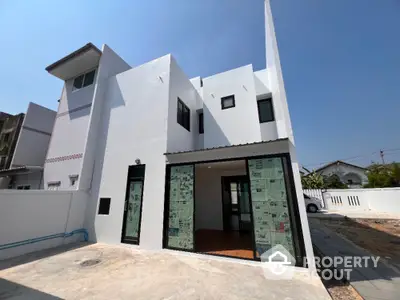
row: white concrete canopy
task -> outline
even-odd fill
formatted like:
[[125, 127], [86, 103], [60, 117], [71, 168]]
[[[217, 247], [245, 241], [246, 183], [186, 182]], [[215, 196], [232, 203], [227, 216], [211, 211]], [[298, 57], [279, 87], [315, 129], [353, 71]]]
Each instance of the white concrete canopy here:
[[61, 59], [54, 63], [48, 66], [46, 69], [49, 73], [65, 81], [74, 77], [84, 72], [94, 68], [98, 66], [99, 62], [102, 52], [95, 46], [91, 43], [89, 43], [84, 46]]

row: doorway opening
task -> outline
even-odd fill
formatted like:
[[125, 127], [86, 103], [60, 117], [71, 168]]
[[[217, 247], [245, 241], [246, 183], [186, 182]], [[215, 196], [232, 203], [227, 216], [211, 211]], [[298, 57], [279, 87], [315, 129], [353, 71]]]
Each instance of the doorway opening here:
[[180, 163], [167, 165], [166, 173], [164, 219], [163, 248], [191, 252], [253, 260], [259, 261], [276, 245], [281, 245], [291, 254], [296, 261], [296, 265], [301, 266], [304, 255], [304, 247], [289, 155], [285, 154], [276, 154], [268, 156], [249, 157], [221, 160]]
[[195, 174], [196, 178], [195, 189], [196, 202], [195, 207], [195, 236], [196, 252], [217, 255], [250, 259], [254, 259], [254, 246], [252, 234], [253, 227], [252, 222], [249, 183], [245, 160], [219, 162], [200, 164], [196, 165]]

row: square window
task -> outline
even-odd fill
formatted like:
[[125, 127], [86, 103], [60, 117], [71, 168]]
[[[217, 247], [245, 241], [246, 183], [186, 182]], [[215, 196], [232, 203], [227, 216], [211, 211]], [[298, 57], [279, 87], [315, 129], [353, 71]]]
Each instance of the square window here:
[[204, 117], [203, 113], [199, 113], [198, 118], [199, 124], [198, 122], [199, 126], [199, 134], [203, 134], [204, 132]]
[[78, 177], [80, 176], [76, 175], [71, 175], [69, 176], [70, 182], [70, 186], [76, 186], [77, 180], [78, 182]]
[[89, 86], [89, 85], [93, 84], [95, 75], [95, 70], [93, 70], [85, 74], [84, 78], [83, 87]]
[[267, 99], [258, 101], [258, 106], [259, 122], [262, 123], [274, 121], [274, 115], [272, 102], [272, 98]]
[[229, 95], [231, 96], [222, 97], [221, 100], [221, 109], [226, 109], [235, 107], [235, 99], [234, 95]]
[[48, 182], [47, 187], [48, 190], [58, 190], [60, 186], [61, 182], [60, 181], [57, 181], [53, 182]]
[[111, 198], [100, 198], [100, 201], [98, 210], [98, 214], [105, 215], [109, 215], [110, 205]]
[[83, 74], [79, 76], [74, 79], [73, 86], [73, 90], [76, 90], [82, 88], [84, 78], [84, 74]]
[[177, 109], [177, 120], [178, 124], [182, 125], [183, 127], [189, 131], [190, 131], [190, 110], [178, 96]]

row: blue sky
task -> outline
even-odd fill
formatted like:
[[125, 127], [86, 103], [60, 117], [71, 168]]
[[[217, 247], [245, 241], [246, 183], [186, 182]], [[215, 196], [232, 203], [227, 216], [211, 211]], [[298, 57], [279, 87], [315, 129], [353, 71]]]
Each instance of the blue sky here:
[[[264, 68], [265, 62], [263, 0], [195, 0], [59, 1], [36, 1], [0, 0], [0, 83], [0, 110], [12, 113], [25, 112], [29, 100], [53, 109], [57, 109], [57, 100], [61, 95], [62, 82], [45, 71], [46, 66], [91, 41], [99, 47], [105, 42], [133, 66], [138, 65], [171, 52], [189, 77], [200, 76], [204, 77], [247, 64], [252, 63], [255, 70]], [[400, 41], [398, 37], [400, 25], [400, 2], [396, 0], [271, 0], [285, 83], [298, 152], [301, 163], [312, 168], [332, 160], [355, 157], [348, 162], [365, 165], [380, 158], [375, 151], [384, 148], [386, 161], [400, 160], [400, 148], [400, 88]]]

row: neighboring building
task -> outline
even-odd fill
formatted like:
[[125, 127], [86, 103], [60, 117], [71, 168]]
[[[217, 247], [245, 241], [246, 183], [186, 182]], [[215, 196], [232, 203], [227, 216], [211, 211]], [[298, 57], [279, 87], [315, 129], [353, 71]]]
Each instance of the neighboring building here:
[[91, 239], [99, 242], [136, 244], [145, 249], [171, 249], [239, 257], [259, 260], [261, 254], [276, 244], [283, 244], [302, 267], [304, 255], [312, 258], [312, 248], [305, 209], [293, 136], [270, 9], [267, 1], [266, 10], [267, 70], [256, 71], [249, 65], [204, 78], [188, 79], [172, 56], [167, 55], [133, 68], [106, 45], [100, 50], [90, 43], [49, 66], [46, 71], [65, 81], [44, 169], [45, 189], [77, 189], [89, 192], [91, 198], [87, 207], [84, 227], [88, 229]]
[[21, 113], [16, 115], [12, 115], [1, 112], [0, 115], [0, 170], [9, 168], [12, 160], [15, 148], [24, 118], [24, 114]]
[[360, 188], [364, 186], [364, 185], [368, 183], [368, 178], [366, 173], [367, 169], [359, 166], [347, 163], [343, 161], [337, 160], [322, 167], [314, 171], [321, 175], [326, 176], [337, 175], [342, 183], [346, 184], [350, 188]]
[[41, 106], [30, 102], [26, 114], [21, 113], [15, 116], [10, 115], [3, 117], [5, 115], [0, 114], [1, 121], [0, 146], [0, 189], [8, 188], [13, 189], [43, 189], [43, 167], [54, 123], [56, 112]]

